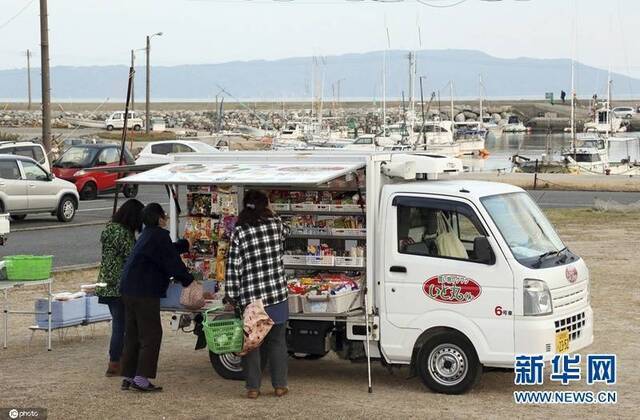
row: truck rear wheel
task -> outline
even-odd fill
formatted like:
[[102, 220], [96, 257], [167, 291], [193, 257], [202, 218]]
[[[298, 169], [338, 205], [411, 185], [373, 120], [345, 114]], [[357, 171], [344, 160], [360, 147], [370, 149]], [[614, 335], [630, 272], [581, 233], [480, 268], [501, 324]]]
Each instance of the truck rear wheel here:
[[474, 348], [467, 338], [456, 332], [444, 331], [434, 335], [423, 345], [418, 354], [416, 365], [423, 383], [430, 389], [435, 392], [449, 394], [461, 394], [467, 391], [478, 382], [482, 370], [478, 357]]
[[240, 356], [234, 353], [224, 354], [216, 354], [210, 351], [209, 354], [211, 365], [218, 375], [225, 379], [234, 380], [244, 380], [245, 378], [242, 365], [242, 360]]

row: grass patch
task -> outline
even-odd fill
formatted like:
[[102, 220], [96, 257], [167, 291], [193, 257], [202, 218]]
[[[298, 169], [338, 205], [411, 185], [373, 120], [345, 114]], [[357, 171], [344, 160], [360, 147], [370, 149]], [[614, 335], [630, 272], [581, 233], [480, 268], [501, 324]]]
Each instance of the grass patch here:
[[[142, 142], [152, 141], [173, 140], [177, 138], [176, 133], [171, 131], [159, 132], [151, 132], [147, 134], [143, 131], [138, 132], [132, 131], [127, 131], [127, 141]], [[96, 134], [96, 136], [102, 139], [109, 140], [118, 140], [118, 141], [122, 139], [122, 131], [113, 131], [111, 132], [105, 131]]]
[[579, 208], [559, 209], [544, 209], [547, 216], [554, 225], [585, 225], [602, 224], [604, 228], [607, 225], [613, 226], [623, 224], [636, 223], [640, 223], [640, 212], [598, 211], [600, 210]]

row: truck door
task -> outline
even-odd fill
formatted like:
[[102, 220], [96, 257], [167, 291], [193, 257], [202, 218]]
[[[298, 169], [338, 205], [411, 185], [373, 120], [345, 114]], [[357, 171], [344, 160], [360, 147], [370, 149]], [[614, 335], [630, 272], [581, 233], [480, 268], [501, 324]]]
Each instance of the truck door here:
[[[476, 346], [478, 338], [488, 344], [488, 348], [478, 351], [479, 356], [487, 352], [512, 354], [514, 350], [513, 329], [513, 275], [496, 242], [471, 203], [463, 199], [434, 197], [423, 195], [394, 195], [388, 203], [384, 242], [388, 244], [384, 259], [384, 315], [381, 326], [382, 350], [390, 360], [409, 361], [414, 344], [422, 332], [433, 327], [444, 326], [462, 331]], [[489, 258], [482, 259], [482, 241], [490, 247]]]

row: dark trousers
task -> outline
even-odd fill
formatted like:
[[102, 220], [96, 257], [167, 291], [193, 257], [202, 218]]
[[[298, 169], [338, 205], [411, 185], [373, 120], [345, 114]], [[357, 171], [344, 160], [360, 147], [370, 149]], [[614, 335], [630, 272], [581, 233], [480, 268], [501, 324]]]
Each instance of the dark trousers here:
[[268, 363], [271, 376], [272, 384], [273, 388], [283, 388], [287, 387], [288, 370], [288, 353], [286, 341], [286, 323], [274, 325], [259, 348], [254, 350], [243, 357], [243, 367], [246, 377], [246, 388], [252, 390], [256, 390], [260, 389], [262, 374], [262, 366]]
[[125, 308], [125, 341], [121, 364], [122, 376], [129, 378], [140, 376], [147, 378], [156, 378], [157, 366], [162, 338], [162, 328], [160, 314], [160, 298], [146, 298], [127, 296], [122, 296], [123, 303]]
[[119, 362], [121, 359], [124, 344], [125, 322], [125, 313], [124, 306], [120, 298], [112, 299], [108, 304], [112, 319], [111, 324], [111, 336], [109, 350], [109, 357], [111, 362]]

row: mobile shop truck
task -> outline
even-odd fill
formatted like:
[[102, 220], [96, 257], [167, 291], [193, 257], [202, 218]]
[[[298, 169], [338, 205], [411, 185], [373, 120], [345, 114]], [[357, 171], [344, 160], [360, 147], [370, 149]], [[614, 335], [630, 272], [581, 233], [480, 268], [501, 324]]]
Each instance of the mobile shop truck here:
[[[367, 220], [361, 238], [332, 236], [332, 231], [299, 236], [340, 243], [356, 239], [367, 251], [361, 267], [285, 262], [287, 273], [318, 271], [360, 271], [363, 275], [357, 304], [343, 307], [339, 313], [316, 310], [289, 315], [288, 342], [291, 354], [317, 360], [333, 349], [341, 358], [363, 361], [366, 357], [371, 392], [371, 360], [379, 360], [389, 365], [409, 366], [432, 391], [455, 394], [469, 390], [477, 381], [484, 367], [513, 368], [516, 354], [542, 354], [547, 362], [556, 353], [577, 351], [593, 343], [593, 317], [590, 302], [589, 272], [583, 260], [567, 249], [547, 218], [524, 190], [507, 184], [457, 179], [454, 175], [461, 171], [460, 160], [425, 154], [339, 152], [233, 152], [210, 155], [176, 155], [173, 163], [119, 180], [123, 183], [169, 185], [175, 200], [171, 200], [170, 227], [173, 238], [178, 234], [177, 202], [180, 186], [233, 186], [240, 201], [246, 189], [348, 192], [366, 197], [365, 203], [350, 209]], [[241, 359], [235, 354], [209, 355], [217, 374], [229, 379], [242, 379]], [[344, 214], [342, 205], [301, 204], [278, 205], [278, 214]]]

